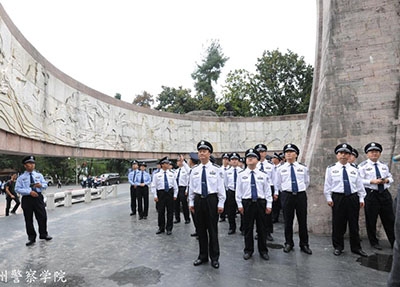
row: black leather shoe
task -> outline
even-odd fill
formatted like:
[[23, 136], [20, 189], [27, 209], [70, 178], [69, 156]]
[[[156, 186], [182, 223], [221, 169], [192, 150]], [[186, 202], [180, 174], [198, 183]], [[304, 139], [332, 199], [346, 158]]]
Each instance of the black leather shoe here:
[[335, 256], [340, 256], [342, 254], [342, 250], [336, 249], [335, 249], [333, 253]]
[[271, 234], [268, 233], [266, 236], [267, 241], [274, 241], [273, 236], [272, 238]]
[[198, 266], [204, 263], [208, 262], [208, 260], [206, 260], [196, 259], [193, 263], [194, 266]]
[[376, 245], [372, 245], [371, 247], [378, 250], [382, 250], [382, 247], [378, 244], [374, 244]]
[[197, 233], [193, 233], [189, 236], [194, 237], [198, 237], [198, 234]]
[[143, 218], [143, 216], [141, 216], [140, 215], [139, 220], [142, 220]]
[[219, 267], [219, 262], [217, 261], [212, 261], [211, 265], [212, 265], [213, 268], [218, 269]]
[[175, 224], [180, 223], [180, 220], [175, 220], [173, 223]]
[[228, 236], [229, 235], [235, 234], [235, 230], [229, 230], [228, 232]]
[[368, 257], [368, 254], [366, 253], [361, 249], [352, 251], [354, 253], [359, 255], [363, 257]]
[[26, 244], [26, 246], [30, 246], [34, 244], [35, 242], [35, 240], [29, 240]]
[[260, 253], [260, 257], [265, 260], [269, 260], [269, 256], [268, 253]]
[[289, 245], [290, 244], [285, 244], [285, 246], [283, 250], [285, 253], [289, 253], [292, 249], [293, 251], [293, 246]]
[[130, 216], [136, 215], [136, 213], [130, 213]]
[[158, 234], [160, 234], [166, 232], [163, 230], [159, 230], [155, 233]]
[[147, 216], [145, 216], [142, 218], [146, 220], [147, 218]]
[[312, 253], [311, 249], [307, 246], [304, 246], [300, 247], [301, 251], [309, 255], [313, 254]]
[[48, 240], [46, 241], [52, 240], [52, 237], [47, 235], [48, 236], [42, 237], [39, 238], [41, 239]]
[[169, 230], [166, 232], [167, 235], [171, 235], [172, 233], [173, 232]]
[[185, 224], [189, 224], [190, 222], [190, 218], [189, 220], [185, 220]]
[[244, 253], [243, 257], [245, 261], [246, 260], [247, 260], [251, 258], [252, 256], [252, 254], [248, 253]]

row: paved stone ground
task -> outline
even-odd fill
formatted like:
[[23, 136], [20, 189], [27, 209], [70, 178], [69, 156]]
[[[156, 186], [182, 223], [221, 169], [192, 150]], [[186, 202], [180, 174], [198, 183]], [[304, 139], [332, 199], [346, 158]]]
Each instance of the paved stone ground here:
[[[283, 242], [282, 224], [276, 224], [274, 248], [270, 248], [270, 261], [266, 262], [260, 259], [257, 253], [248, 261], [242, 260], [243, 237], [238, 234], [227, 236], [228, 223], [220, 223], [220, 269], [215, 270], [208, 264], [196, 267], [191, 264], [198, 254], [198, 241], [190, 236], [193, 231], [193, 225], [181, 223], [174, 226], [172, 235], [156, 235], [156, 215], [154, 204], [150, 203], [150, 217], [146, 220], [139, 220], [135, 217], [130, 217], [128, 185], [123, 183], [119, 188], [118, 198], [94, 201], [88, 204], [82, 203], [76, 204], [69, 208], [62, 207], [48, 212], [48, 231], [55, 238], [49, 242], [38, 241], [34, 246], [25, 247], [26, 238], [23, 216], [19, 214], [8, 217], [0, 217], [1, 242], [0, 247], [0, 272], [16, 270], [21, 270], [25, 279], [25, 272], [31, 269], [37, 272], [36, 277], [42, 270], [48, 270], [52, 273], [62, 270], [66, 273], [67, 283], [45, 283], [37, 281], [29, 286], [185, 286], [294, 286], [385, 286], [388, 273], [363, 266], [357, 261], [359, 257], [349, 252], [347, 240], [345, 254], [337, 258], [333, 255], [329, 237], [310, 236], [310, 245], [314, 254], [310, 256], [300, 252], [298, 247], [290, 254], [284, 254], [280, 246]], [[27, 286], [28, 284], [14, 284], [9, 276], [8, 283], [0, 282], [0, 286]], [[381, 255], [378, 262], [380, 267], [390, 264], [385, 255]], [[368, 248], [365, 239], [362, 244], [368, 253], [374, 253]], [[383, 254], [391, 254], [386, 244]]]

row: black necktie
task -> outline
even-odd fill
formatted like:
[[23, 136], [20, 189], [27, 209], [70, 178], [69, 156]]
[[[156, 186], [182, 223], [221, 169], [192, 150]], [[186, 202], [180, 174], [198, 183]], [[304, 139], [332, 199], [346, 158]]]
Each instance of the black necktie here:
[[[35, 183], [31, 172], [30, 174], [30, 184], [32, 185], [36, 184]], [[37, 191], [35, 187], [32, 187], [31, 189], [36, 192]]]
[[[377, 179], [381, 179], [382, 177], [380, 173], [379, 169], [377, 165], [377, 163], [375, 163], [374, 166], [375, 166], [375, 170]], [[378, 184], [378, 190], [380, 193], [384, 191], [384, 184]]]

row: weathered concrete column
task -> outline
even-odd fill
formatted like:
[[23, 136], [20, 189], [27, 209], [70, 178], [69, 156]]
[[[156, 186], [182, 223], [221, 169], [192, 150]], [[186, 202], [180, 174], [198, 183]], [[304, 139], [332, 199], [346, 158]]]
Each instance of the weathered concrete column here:
[[85, 189], [85, 203], [90, 203], [92, 199], [91, 194], [91, 190], [92, 189], [89, 188]]
[[116, 198], [117, 196], [118, 189], [118, 185], [112, 185], [112, 197]]
[[64, 203], [64, 207], [71, 207], [72, 205], [72, 191], [70, 190], [68, 190], [64, 192], [65, 194]]
[[[391, 155], [400, 153], [400, 146], [397, 141], [400, 132], [399, 125], [400, 67], [400, 2], [393, 0], [382, 1], [378, 0], [352, 1], [343, 0], [318, 0], [318, 28], [313, 88], [300, 158], [310, 169], [311, 185], [308, 191], [308, 219], [309, 229], [315, 233], [331, 233], [331, 209], [327, 206], [323, 191], [325, 171], [327, 166], [337, 161], [333, 151], [337, 144], [347, 142], [360, 152], [359, 163], [366, 158], [363, 151], [364, 146], [371, 141], [377, 141], [383, 145], [382, 160], [388, 162], [395, 179], [398, 180], [399, 171], [398, 166], [390, 164]], [[360, 217], [360, 229], [365, 228], [365, 221]], [[364, 211], [360, 210], [360, 215], [364, 216]], [[391, 190], [396, 190], [394, 185]]]
[[46, 202], [46, 206], [48, 210], [54, 210], [55, 208], [55, 197], [54, 193], [48, 193], [50, 194], [46, 194], [47, 201]]

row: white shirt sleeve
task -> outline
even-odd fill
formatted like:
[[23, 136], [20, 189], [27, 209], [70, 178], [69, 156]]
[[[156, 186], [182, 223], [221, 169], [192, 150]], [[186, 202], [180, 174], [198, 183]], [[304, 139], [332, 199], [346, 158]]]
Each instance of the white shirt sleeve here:
[[221, 175], [217, 176], [217, 181], [218, 199], [219, 199], [218, 203], [218, 207], [220, 208], [224, 208], [224, 204], [226, 199], [226, 194], [224, 182], [224, 174], [222, 171], [218, 171], [222, 174]]
[[328, 202], [333, 202], [332, 197], [331, 184], [332, 186], [330, 171], [330, 170], [329, 166], [326, 170], [325, 176], [324, 189], [324, 194]]
[[235, 197], [238, 207], [238, 208], [242, 208], [242, 197], [243, 193], [241, 181], [241, 176], [238, 176], [237, 181], [236, 188]]

